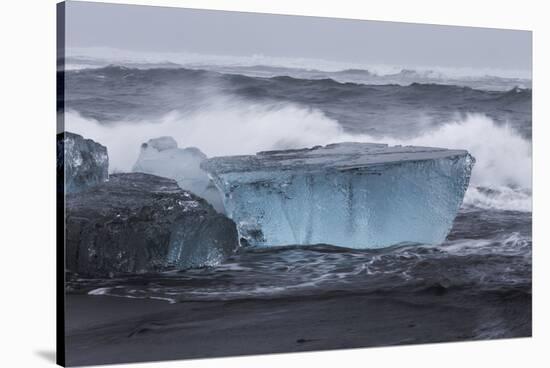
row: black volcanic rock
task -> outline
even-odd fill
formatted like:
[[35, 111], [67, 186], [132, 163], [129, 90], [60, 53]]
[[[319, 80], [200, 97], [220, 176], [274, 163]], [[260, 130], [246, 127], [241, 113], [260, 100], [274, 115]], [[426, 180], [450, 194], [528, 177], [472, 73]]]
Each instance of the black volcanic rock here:
[[235, 250], [237, 246], [237, 233], [235, 223], [223, 215], [219, 214], [203, 199], [181, 189], [174, 180], [143, 173], [112, 174], [108, 181], [79, 193], [68, 194], [66, 198], [66, 266], [68, 271], [88, 276], [105, 276], [110, 274], [125, 273], [156, 272], [172, 266], [178, 269], [216, 264]]
[[86, 139], [79, 135], [70, 132], [66, 132], [57, 136], [57, 170], [64, 171], [65, 182], [64, 189], [66, 193], [78, 192], [108, 180], [108, 169], [109, 161], [106, 147], [90, 139]]

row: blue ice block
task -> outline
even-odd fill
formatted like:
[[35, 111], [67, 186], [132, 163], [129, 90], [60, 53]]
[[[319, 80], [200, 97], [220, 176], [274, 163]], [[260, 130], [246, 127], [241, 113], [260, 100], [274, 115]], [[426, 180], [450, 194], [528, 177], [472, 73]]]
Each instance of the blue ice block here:
[[254, 246], [304, 245], [321, 243], [352, 248], [379, 248], [406, 242], [437, 244], [443, 242], [450, 230], [467, 188], [475, 160], [466, 150], [404, 146], [354, 142], [333, 144], [304, 149], [260, 152], [255, 155], [216, 157], [204, 161], [201, 166], [207, 171], [222, 195], [227, 215], [236, 222], [242, 244]]

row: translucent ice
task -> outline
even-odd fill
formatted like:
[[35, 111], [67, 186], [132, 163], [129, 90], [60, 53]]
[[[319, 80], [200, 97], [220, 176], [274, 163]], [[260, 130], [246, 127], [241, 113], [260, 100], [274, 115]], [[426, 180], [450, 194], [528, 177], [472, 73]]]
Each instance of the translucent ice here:
[[109, 159], [106, 147], [92, 140], [70, 132], [65, 132], [57, 137], [57, 168], [60, 173], [64, 174], [64, 187], [58, 187], [58, 190], [63, 190], [67, 193], [79, 192], [104, 182], [108, 179], [108, 173]]
[[378, 248], [405, 242], [414, 242], [432, 244], [441, 243], [449, 232], [468, 185], [475, 159], [466, 151], [439, 148], [390, 146], [383, 144], [359, 143], [341, 143], [307, 149], [261, 152], [252, 156], [234, 156], [210, 158], [201, 165], [211, 176], [222, 193], [227, 215], [237, 223], [241, 244], [256, 246], [267, 246], [323, 243], [353, 248]]
[[142, 144], [139, 157], [133, 168], [133, 172], [139, 172], [157, 175], [163, 177], [174, 179], [182, 189], [188, 190], [205, 199], [217, 210], [223, 213], [223, 206], [220, 194], [217, 189], [213, 186], [205, 171], [200, 168], [200, 164], [208, 157], [197, 148], [193, 147], [183, 148], [178, 148], [177, 142], [171, 137], [159, 137]]

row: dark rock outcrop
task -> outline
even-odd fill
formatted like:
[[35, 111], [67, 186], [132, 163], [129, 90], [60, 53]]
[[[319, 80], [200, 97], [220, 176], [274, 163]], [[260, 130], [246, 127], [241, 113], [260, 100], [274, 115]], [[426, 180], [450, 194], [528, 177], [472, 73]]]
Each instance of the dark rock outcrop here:
[[160, 271], [168, 267], [185, 268], [217, 264], [224, 258], [233, 253], [237, 246], [237, 233], [235, 223], [223, 215], [219, 214], [203, 199], [181, 189], [174, 180], [142, 173], [112, 174], [108, 181], [81, 192], [66, 195], [66, 267], [68, 271], [88, 276], [105, 276], [111, 274], [149, 272]]
[[57, 170], [64, 171], [64, 189], [66, 193], [72, 193], [81, 191], [108, 180], [108, 169], [109, 161], [106, 147], [90, 139], [86, 139], [79, 135], [70, 132], [66, 132], [58, 136], [57, 143]]

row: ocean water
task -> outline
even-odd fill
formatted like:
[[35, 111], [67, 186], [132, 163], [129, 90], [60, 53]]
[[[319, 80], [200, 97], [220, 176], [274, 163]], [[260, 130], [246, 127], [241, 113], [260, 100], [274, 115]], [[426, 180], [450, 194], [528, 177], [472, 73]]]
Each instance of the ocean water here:
[[67, 285], [68, 292], [135, 298], [152, 298], [172, 302], [275, 298], [343, 293], [429, 293], [437, 295], [454, 290], [470, 296], [496, 292], [500, 295], [530, 295], [532, 258], [531, 217], [531, 86], [530, 79], [480, 74], [469, 76], [410, 70], [382, 74], [354, 69], [326, 71], [265, 65], [229, 65], [129, 64], [107, 65], [87, 59], [85, 65], [65, 71], [65, 128], [108, 146], [112, 171], [129, 171], [137, 158], [140, 144], [151, 138], [172, 135], [181, 147], [196, 146], [208, 155], [249, 154], [262, 150], [296, 148], [346, 141], [356, 141], [437, 146], [448, 148], [467, 149], [477, 159], [470, 186], [449, 237], [440, 245], [402, 244], [379, 250], [353, 250], [320, 244], [306, 247], [286, 247], [261, 249], [245, 248], [217, 267], [101, 279], [71, 279]]

